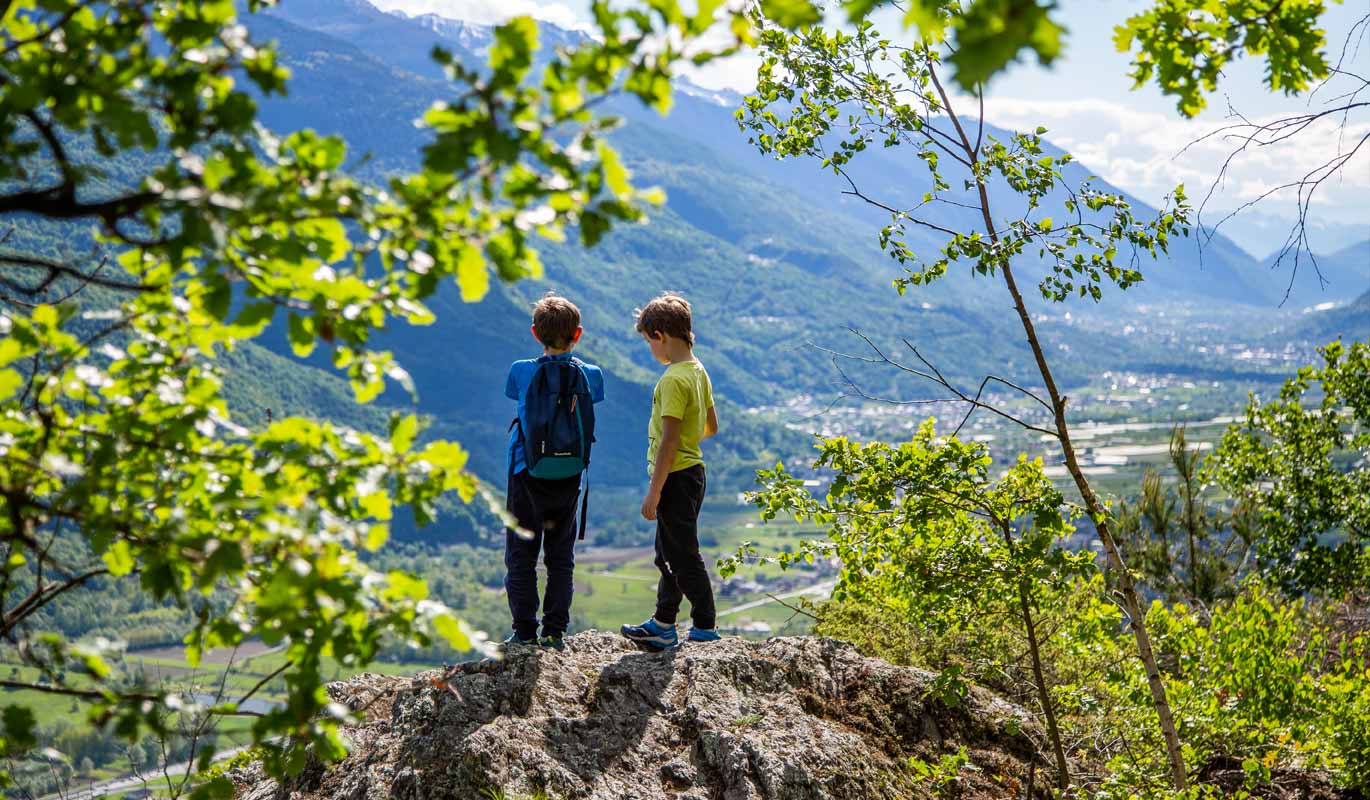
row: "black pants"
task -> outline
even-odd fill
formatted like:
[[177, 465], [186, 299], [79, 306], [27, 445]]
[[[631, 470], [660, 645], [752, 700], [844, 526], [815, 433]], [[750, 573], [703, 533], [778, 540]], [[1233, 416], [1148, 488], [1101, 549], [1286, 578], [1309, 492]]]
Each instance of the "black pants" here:
[[558, 480], [546, 480], [530, 477], [525, 470], [510, 477], [506, 505], [521, 527], [532, 533], [532, 539], [525, 539], [512, 529], [506, 529], [505, 585], [514, 631], [519, 638], [528, 639], [537, 636], [539, 603], [536, 570], [539, 551], [543, 557], [547, 573], [545, 593], [542, 603], [542, 635], [561, 636], [567, 632], [573, 591], [574, 548], [576, 533], [576, 507], [580, 485], [580, 477]]
[[702, 464], [670, 473], [663, 487], [657, 512], [656, 555], [655, 563], [661, 573], [658, 585], [656, 619], [665, 624], [675, 624], [683, 596], [690, 600], [692, 621], [695, 628], [710, 629], [715, 627], [715, 605], [712, 587], [699, 546], [697, 522], [706, 490], [705, 470]]

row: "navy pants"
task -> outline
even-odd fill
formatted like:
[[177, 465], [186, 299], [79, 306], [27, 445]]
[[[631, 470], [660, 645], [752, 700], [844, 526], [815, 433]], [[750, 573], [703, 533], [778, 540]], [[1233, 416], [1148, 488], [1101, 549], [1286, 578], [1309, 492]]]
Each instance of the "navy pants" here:
[[580, 485], [580, 476], [562, 480], [546, 480], [530, 477], [525, 469], [510, 477], [506, 503], [506, 507], [522, 528], [532, 533], [532, 539], [524, 538], [512, 529], [506, 529], [505, 565], [506, 571], [505, 586], [515, 634], [524, 640], [537, 637], [539, 602], [536, 569], [539, 553], [543, 556], [547, 574], [545, 593], [542, 600], [542, 636], [563, 636], [569, 627], [573, 585], [574, 551], [576, 532], [576, 508]]
[[683, 597], [691, 602], [691, 615], [694, 628], [714, 629], [716, 621], [715, 603], [712, 587], [699, 546], [697, 523], [706, 490], [705, 469], [701, 464], [670, 473], [663, 487], [657, 511], [656, 552], [655, 563], [661, 574], [658, 585], [655, 619], [661, 623], [675, 624]]

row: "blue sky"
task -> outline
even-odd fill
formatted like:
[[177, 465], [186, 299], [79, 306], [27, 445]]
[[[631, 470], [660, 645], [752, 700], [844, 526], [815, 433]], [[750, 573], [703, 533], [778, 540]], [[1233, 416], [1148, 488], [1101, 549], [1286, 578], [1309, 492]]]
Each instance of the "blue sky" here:
[[[1173, 102], [1150, 85], [1134, 90], [1127, 74], [1129, 58], [1112, 47], [1113, 26], [1149, 4], [1143, 0], [1062, 0], [1059, 18], [1070, 28], [1064, 55], [1049, 68], [1022, 62], [994, 80], [988, 94], [986, 117], [995, 124], [1023, 129], [1046, 125], [1051, 141], [1068, 150], [1100, 176], [1154, 203], [1181, 181], [1192, 196], [1207, 193], [1233, 145], [1217, 137], [1178, 156], [1186, 144], [1231, 122], [1229, 107], [1252, 120], [1316, 107], [1338, 92], [1325, 90], [1314, 98], [1273, 95], [1262, 87], [1260, 62], [1246, 60], [1231, 67], [1206, 111], [1194, 120], [1182, 120]], [[1309, 130], [1289, 145], [1267, 148], [1237, 160], [1209, 202], [1210, 212], [1229, 210], [1311, 169], [1370, 132], [1370, 115], [1363, 115], [1343, 131], [1331, 122]], [[449, 17], [487, 23], [525, 13], [570, 28], [588, 20], [588, 0], [373, 0], [379, 7], [415, 13], [432, 12]], [[1369, 144], [1346, 166], [1338, 180], [1324, 184], [1314, 205], [1318, 222], [1361, 231], [1355, 238], [1370, 238], [1370, 148]], [[701, 86], [747, 91], [752, 85], [757, 57], [745, 54], [690, 75]], [[1350, 27], [1367, 12], [1366, 0], [1332, 4], [1324, 20], [1333, 57], [1340, 53]], [[1292, 201], [1277, 197], [1264, 201], [1252, 218], [1292, 217]], [[1348, 62], [1360, 74], [1370, 73], [1370, 36]], [[897, 17], [891, 16], [881, 26], [887, 34], [897, 29]]]

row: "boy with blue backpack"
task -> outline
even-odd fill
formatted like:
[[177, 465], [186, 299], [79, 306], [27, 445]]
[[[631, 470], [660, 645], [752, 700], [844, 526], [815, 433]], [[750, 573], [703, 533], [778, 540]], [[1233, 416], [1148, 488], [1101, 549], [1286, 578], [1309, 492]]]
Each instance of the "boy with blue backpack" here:
[[[550, 292], [534, 305], [531, 331], [545, 351], [541, 358], [514, 361], [509, 370], [505, 395], [518, 403], [517, 415], [509, 429], [507, 510], [517, 522], [520, 529], [506, 528], [506, 591], [513, 622], [513, 632], [505, 641], [506, 645], [539, 645], [563, 650], [573, 590], [574, 545], [577, 532], [576, 500], [580, 499], [579, 536], [584, 538], [588, 481], [582, 496], [582, 475], [588, 467], [594, 435], [594, 404], [604, 400], [603, 375], [598, 368], [570, 355], [582, 333], [579, 310], [573, 303]], [[548, 573], [542, 607], [541, 634], [538, 638], [538, 594], [536, 564], [540, 550]]]

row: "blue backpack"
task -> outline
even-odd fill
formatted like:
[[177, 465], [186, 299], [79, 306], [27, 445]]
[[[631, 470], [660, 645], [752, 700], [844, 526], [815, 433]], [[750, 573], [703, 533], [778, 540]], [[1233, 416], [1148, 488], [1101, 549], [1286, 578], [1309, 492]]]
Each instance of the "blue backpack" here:
[[[528, 384], [522, 414], [510, 424], [518, 426], [528, 472], [531, 477], [550, 480], [570, 478], [587, 471], [594, 437], [595, 420], [592, 393], [580, 359], [563, 359], [541, 358]], [[584, 538], [586, 509], [588, 502], [588, 479], [587, 475], [580, 520], [580, 538]]]

